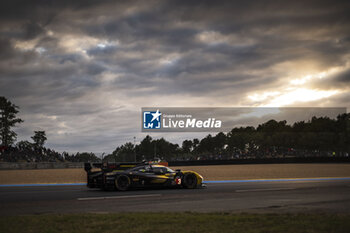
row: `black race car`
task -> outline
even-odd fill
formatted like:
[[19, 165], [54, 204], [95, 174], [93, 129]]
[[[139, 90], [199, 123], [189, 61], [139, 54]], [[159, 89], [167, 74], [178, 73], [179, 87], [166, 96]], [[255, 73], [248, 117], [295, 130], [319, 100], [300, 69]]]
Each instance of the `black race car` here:
[[177, 170], [175, 171], [165, 166], [157, 164], [141, 163], [117, 163], [107, 164], [95, 163], [91, 165], [90, 163], [85, 163], [85, 169], [87, 173], [87, 186], [90, 188], [100, 188], [106, 190], [116, 189], [122, 191], [124, 191], [132, 188], [155, 187], [178, 187], [194, 189], [193, 188], [201, 187], [203, 182], [203, 177], [194, 171], [185, 171]]

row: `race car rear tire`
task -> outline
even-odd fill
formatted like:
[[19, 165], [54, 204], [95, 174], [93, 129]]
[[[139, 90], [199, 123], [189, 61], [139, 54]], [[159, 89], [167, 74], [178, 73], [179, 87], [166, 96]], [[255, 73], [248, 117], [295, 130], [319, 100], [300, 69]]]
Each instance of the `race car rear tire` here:
[[116, 177], [115, 182], [116, 189], [121, 191], [125, 191], [129, 189], [131, 184], [130, 178], [126, 175], [120, 175]]
[[193, 189], [197, 187], [197, 178], [195, 174], [191, 173], [186, 173], [188, 174], [184, 174], [183, 179], [183, 185], [184, 187], [189, 189]]

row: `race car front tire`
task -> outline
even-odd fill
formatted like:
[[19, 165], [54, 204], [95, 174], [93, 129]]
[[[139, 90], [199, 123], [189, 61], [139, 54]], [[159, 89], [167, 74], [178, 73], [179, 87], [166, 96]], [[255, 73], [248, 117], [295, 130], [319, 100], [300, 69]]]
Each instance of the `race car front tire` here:
[[185, 175], [184, 173], [183, 180], [183, 185], [184, 187], [189, 189], [193, 189], [197, 187], [197, 178], [195, 174], [191, 173], [186, 173]]
[[131, 184], [130, 178], [126, 175], [120, 175], [116, 177], [115, 182], [116, 189], [121, 191], [125, 191], [129, 189]]

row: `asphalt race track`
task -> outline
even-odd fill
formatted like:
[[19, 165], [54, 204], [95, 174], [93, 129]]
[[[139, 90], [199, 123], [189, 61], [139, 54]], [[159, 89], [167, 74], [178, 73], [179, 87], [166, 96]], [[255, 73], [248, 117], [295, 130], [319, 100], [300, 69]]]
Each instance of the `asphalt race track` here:
[[267, 212], [277, 213], [296, 212], [303, 212], [350, 213], [350, 179], [338, 180], [313, 180], [268, 182], [216, 183], [207, 184], [207, 188], [191, 190], [181, 189], [137, 190], [124, 192], [95, 190], [89, 189], [82, 185], [73, 186], [9, 187], [0, 187], [0, 215], [12, 215], [58, 213], [96, 213], [146, 211], [184, 211], [207, 212], [252, 212], [256, 213]]

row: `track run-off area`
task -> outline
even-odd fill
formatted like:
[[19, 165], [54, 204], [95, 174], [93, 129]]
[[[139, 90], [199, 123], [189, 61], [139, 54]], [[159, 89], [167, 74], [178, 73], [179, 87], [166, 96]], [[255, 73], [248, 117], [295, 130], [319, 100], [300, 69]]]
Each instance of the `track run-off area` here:
[[168, 189], [134, 190], [124, 192], [116, 191], [103, 191], [96, 189], [88, 189], [84, 184], [58, 185], [53, 185], [0, 186], [0, 215], [13, 215], [59, 213], [103, 213], [126, 212], [180, 212], [184, 211], [205, 212], [217, 212], [276, 213], [306, 213], [310, 212], [333, 213], [350, 213], [350, 178], [344, 177], [342, 178], [286, 179], [262, 180], [239, 180], [207, 182], [206, 188], [190, 189]]
[[344, 164], [265, 164], [176, 167], [185, 170], [193, 170], [203, 175], [207, 187], [195, 189], [160, 189], [132, 190], [124, 192], [116, 191], [104, 191], [97, 189], [87, 189], [86, 184], [86, 172], [82, 169], [46, 169], [24, 170], [0, 170], [0, 215], [44, 214], [49, 213], [104, 213], [127, 212], [180, 212], [184, 211], [203, 212], [230, 212], [239, 213], [243, 212], [262, 213], [306, 213], [310, 212], [341, 213], [350, 213], [350, 164]]

